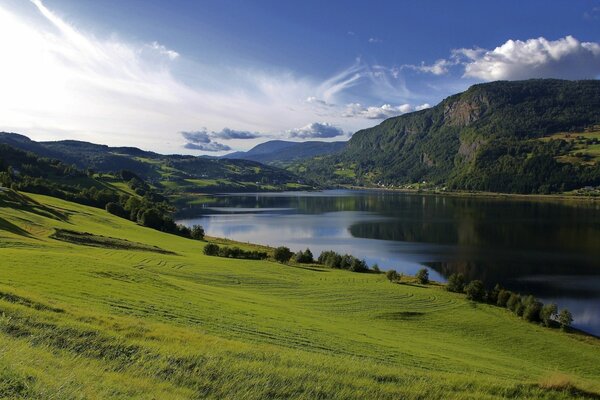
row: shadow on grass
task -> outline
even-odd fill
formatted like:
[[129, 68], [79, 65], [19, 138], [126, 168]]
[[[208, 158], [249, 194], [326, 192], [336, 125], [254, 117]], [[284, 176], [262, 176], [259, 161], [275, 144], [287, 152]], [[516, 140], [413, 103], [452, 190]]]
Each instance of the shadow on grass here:
[[0, 217], [0, 230], [4, 230], [14, 234], [31, 238], [33, 237], [27, 231], [12, 223]]
[[68, 219], [68, 215], [53, 208], [44, 205], [23, 194], [11, 190], [0, 193], [0, 207], [5, 207], [32, 213], [45, 217], [66, 222]]

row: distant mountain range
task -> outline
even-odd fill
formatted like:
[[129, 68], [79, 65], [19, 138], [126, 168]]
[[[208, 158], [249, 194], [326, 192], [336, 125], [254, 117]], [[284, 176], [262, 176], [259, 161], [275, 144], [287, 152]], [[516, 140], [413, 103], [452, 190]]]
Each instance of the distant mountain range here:
[[112, 147], [87, 142], [70, 140], [46, 142], [36, 142], [23, 135], [12, 133], [0, 132], [0, 144], [5, 144], [14, 148], [33, 153], [37, 156], [58, 160], [69, 165], [74, 165], [80, 169], [98, 172], [117, 172], [123, 170], [128, 170], [157, 185], [179, 191], [197, 192], [208, 191], [239, 191], [272, 190], [298, 188], [312, 188], [305, 185], [303, 179], [288, 171], [275, 167], [261, 164], [255, 161], [239, 159], [222, 159], [211, 157], [199, 157], [188, 155], [164, 155], [131, 147]]
[[571, 81], [548, 79], [522, 81], [501, 81], [475, 85], [464, 92], [451, 96], [432, 108], [388, 119], [377, 126], [356, 132], [339, 153], [317, 160], [292, 166], [288, 168], [321, 182], [340, 183], [373, 186], [436, 186], [460, 189], [500, 192], [541, 193], [563, 192], [583, 187], [600, 185], [600, 80]]
[[250, 160], [272, 165], [285, 166], [293, 162], [324, 155], [328, 155], [336, 153], [342, 150], [347, 142], [338, 141], [334, 142], [312, 141], [300, 142], [296, 142], [280, 140], [272, 140], [260, 144], [245, 152], [234, 152], [221, 157], [228, 159], [241, 159]]

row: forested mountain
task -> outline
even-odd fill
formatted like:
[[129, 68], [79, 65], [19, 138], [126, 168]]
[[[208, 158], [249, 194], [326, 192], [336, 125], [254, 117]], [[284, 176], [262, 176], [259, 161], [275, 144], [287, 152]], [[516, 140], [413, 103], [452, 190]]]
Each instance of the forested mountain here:
[[299, 163], [291, 169], [316, 179], [327, 179], [336, 183], [394, 186], [416, 183], [445, 186], [458, 189], [528, 193], [544, 193], [565, 191], [589, 185], [600, 185], [600, 107], [600, 80], [574, 81], [542, 79], [510, 82], [503, 81], [474, 85], [465, 92], [451, 96], [432, 108], [388, 119], [377, 126], [357, 132], [340, 153], [309, 163]]
[[25, 136], [13, 133], [0, 133], [0, 144], [5, 144], [24, 151], [30, 152], [40, 157], [58, 160], [67, 165], [72, 165], [76, 168], [98, 172], [116, 172], [127, 170], [134, 173], [163, 191], [188, 192], [239, 191], [274, 190], [296, 188], [308, 188], [302, 179], [290, 172], [276, 167], [264, 165], [254, 161], [233, 159], [223, 159], [185, 155], [164, 155], [131, 147], [112, 147], [85, 142], [70, 140], [51, 142], [35, 142]]
[[284, 166], [293, 162], [323, 155], [327, 155], [337, 153], [343, 149], [346, 143], [341, 141], [331, 142], [313, 141], [299, 142], [295, 142], [279, 140], [272, 140], [260, 144], [246, 152], [236, 152], [225, 155], [221, 158], [234, 159], [241, 159], [250, 160], [272, 165]]

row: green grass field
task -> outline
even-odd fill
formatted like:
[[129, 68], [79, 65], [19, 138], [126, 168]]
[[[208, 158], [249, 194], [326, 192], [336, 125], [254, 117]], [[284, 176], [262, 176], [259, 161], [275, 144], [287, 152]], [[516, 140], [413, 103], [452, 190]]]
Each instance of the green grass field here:
[[[63, 399], [225, 399], [384, 399], [600, 398], [600, 339], [544, 328], [523, 321], [505, 309], [469, 302], [461, 295], [446, 292], [440, 285], [391, 284], [383, 275], [354, 273], [309, 266], [288, 266], [268, 261], [233, 260], [202, 255], [203, 243], [144, 228], [99, 210], [35, 194], [21, 198], [11, 192], [0, 192], [0, 398]], [[50, 238], [60, 228], [76, 239], [58, 240]], [[88, 244], [72, 231], [86, 233]]]

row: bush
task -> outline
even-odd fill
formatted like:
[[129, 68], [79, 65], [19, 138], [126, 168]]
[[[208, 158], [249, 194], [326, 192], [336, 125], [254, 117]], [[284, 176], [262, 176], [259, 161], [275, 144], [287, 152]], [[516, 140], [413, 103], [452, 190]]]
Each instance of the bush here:
[[426, 268], [422, 268], [417, 272], [416, 277], [419, 283], [424, 284], [428, 284], [429, 282], [429, 273], [427, 269]]
[[490, 291], [489, 292], [487, 298], [488, 302], [492, 304], [497, 304], [498, 300], [499, 293], [502, 291], [502, 287], [498, 284], [496, 284], [494, 288]]
[[108, 202], [105, 207], [106, 211], [114, 215], [118, 216], [122, 218], [128, 218], [128, 214], [126, 210], [119, 204], [114, 202]]
[[381, 271], [377, 263], [376, 263], [372, 265], [371, 269], [376, 273], [380, 273]]
[[479, 280], [473, 280], [465, 287], [465, 291], [467, 299], [480, 302], [484, 300], [485, 296], [485, 288], [483, 282]]
[[558, 315], [558, 321], [562, 329], [564, 330], [568, 329], [571, 325], [573, 321], [573, 317], [570, 311], [566, 309], [562, 309]]
[[507, 307], [508, 300], [509, 300], [512, 293], [509, 291], [502, 289], [501, 289], [498, 294], [496, 304], [501, 307]]
[[191, 231], [190, 235], [192, 239], [199, 240], [203, 240], [205, 235], [205, 233], [204, 228], [200, 225], [193, 225], [191, 229]]
[[273, 256], [276, 261], [283, 263], [285, 263], [289, 261], [293, 254], [288, 247], [283, 246], [279, 246], [281, 247], [277, 247], [274, 251], [274, 255]]
[[534, 299], [533, 301], [528, 301], [525, 305], [523, 316], [524, 319], [531, 322], [540, 322], [540, 315], [543, 307], [542, 303]]
[[203, 252], [206, 255], [212, 256], [216, 256], [219, 254], [220, 248], [218, 245], [211, 243], [209, 243], [204, 247]]
[[544, 305], [540, 313], [540, 317], [545, 326], [549, 327], [550, 326], [552, 321], [558, 314], [558, 309], [556, 304], [552, 303], [550, 304]]
[[448, 283], [447, 284], [446, 289], [451, 292], [462, 293], [464, 289], [465, 285], [465, 278], [463, 274], [461, 273], [452, 273], [448, 279]]
[[395, 281], [399, 280], [399, 274], [394, 270], [388, 270], [386, 273], [386, 275], [387, 279], [391, 282], [395, 282]]
[[300, 251], [297, 252], [294, 256], [294, 261], [295, 261], [299, 263], [313, 263], [314, 261], [312, 252], [307, 248], [304, 252]]

